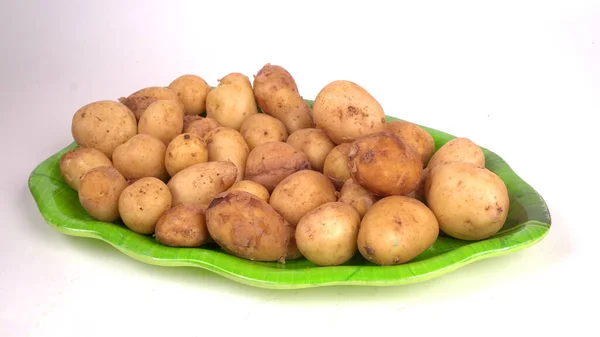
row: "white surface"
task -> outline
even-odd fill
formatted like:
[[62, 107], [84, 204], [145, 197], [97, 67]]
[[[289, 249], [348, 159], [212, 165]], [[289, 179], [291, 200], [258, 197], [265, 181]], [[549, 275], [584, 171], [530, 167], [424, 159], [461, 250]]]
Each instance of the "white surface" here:
[[[239, 334], [304, 335], [335, 332], [368, 335], [420, 336], [429, 334], [520, 335], [519, 329], [528, 333], [567, 332], [585, 336], [597, 330], [598, 273], [591, 273], [598, 265], [597, 136], [600, 101], [600, 7], [598, 2], [562, 1], [447, 2], [393, 5], [374, 1], [354, 3], [261, 2], [233, 3], [223, 1], [178, 3], [130, 1], [3, 1], [0, 7], [0, 85], [4, 166], [1, 177], [0, 260], [0, 336], [91, 336], [128, 335], [199, 336], [227, 332]], [[217, 79], [232, 71], [253, 75], [266, 62], [283, 65], [294, 75], [305, 98], [314, 98], [322, 86], [335, 79], [351, 79], [368, 89], [384, 106], [386, 113], [469, 138], [499, 154], [545, 197], [554, 218], [551, 232], [540, 244], [515, 254], [478, 262], [438, 279], [415, 285], [391, 288], [321, 288], [297, 291], [273, 291], [250, 288], [198, 269], [152, 267], [133, 260], [99, 241], [63, 236], [44, 223], [27, 189], [27, 176], [37, 164], [71, 142], [70, 123], [73, 113], [81, 106], [94, 100], [115, 99], [149, 85], [165, 85], [184, 72], [198, 74], [214, 85]]]

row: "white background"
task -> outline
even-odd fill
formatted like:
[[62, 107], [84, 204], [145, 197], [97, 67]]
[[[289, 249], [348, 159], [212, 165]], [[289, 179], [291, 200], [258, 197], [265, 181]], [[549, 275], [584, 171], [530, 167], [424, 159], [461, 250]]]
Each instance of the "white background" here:
[[[598, 332], [598, 213], [597, 116], [600, 112], [600, 4], [596, 1], [462, 1], [385, 3], [381, 1], [339, 2], [248, 2], [213, 1], [168, 3], [164, 1], [27, 1], [2, 1], [0, 8], [0, 103], [3, 164], [0, 189], [0, 336], [199, 336], [229, 333], [279, 335], [359, 334], [363, 336], [490, 335], [542, 335], [551, 332], [591, 335]], [[471, 139], [501, 155], [512, 168], [544, 196], [551, 210], [553, 225], [544, 241], [519, 253], [477, 262], [441, 278], [410, 286], [382, 288], [335, 287], [293, 291], [258, 290], [197, 269], [155, 267], [132, 260], [100, 241], [65, 236], [51, 229], [41, 217], [27, 188], [27, 177], [37, 164], [71, 142], [71, 115], [81, 106], [95, 100], [115, 99], [150, 85], [165, 85], [181, 74], [194, 73], [216, 86], [217, 79], [234, 70], [252, 76], [267, 62], [284, 66], [294, 75], [305, 98], [314, 98], [321, 88], [334, 79], [349, 79], [365, 87], [382, 103], [386, 113]]]

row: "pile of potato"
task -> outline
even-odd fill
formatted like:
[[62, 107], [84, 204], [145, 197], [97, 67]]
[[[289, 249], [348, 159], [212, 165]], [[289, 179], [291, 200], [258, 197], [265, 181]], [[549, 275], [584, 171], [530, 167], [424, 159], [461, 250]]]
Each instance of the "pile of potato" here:
[[342, 265], [359, 252], [367, 260], [379, 265], [397, 265], [411, 260], [433, 245], [441, 231], [457, 239], [482, 240], [494, 234], [504, 225], [509, 207], [509, 198], [505, 184], [497, 175], [485, 168], [485, 157], [480, 147], [467, 138], [455, 138], [436, 151], [433, 137], [418, 125], [405, 121], [386, 122], [383, 108], [373, 96], [358, 84], [344, 80], [332, 81], [319, 92], [312, 107], [302, 98], [292, 75], [281, 66], [266, 64], [254, 77], [253, 83], [244, 74], [232, 73], [220, 79], [217, 87], [212, 88], [199, 76], [183, 75], [165, 87], [144, 88], [118, 100], [97, 101], [81, 107], [72, 118], [72, 134], [78, 147], [64, 154], [60, 162], [60, 169], [65, 180], [78, 194], [81, 205], [94, 219], [107, 222], [121, 221], [133, 232], [153, 236], [159, 244], [175, 247], [199, 247], [210, 242], [218, 244], [223, 250], [240, 258], [258, 261], [284, 261], [303, 257], [320, 266]]

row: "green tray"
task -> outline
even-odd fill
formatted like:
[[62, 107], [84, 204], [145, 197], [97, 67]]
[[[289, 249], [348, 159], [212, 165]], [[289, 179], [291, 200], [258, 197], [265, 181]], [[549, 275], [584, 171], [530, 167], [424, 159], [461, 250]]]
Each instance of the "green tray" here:
[[[46, 222], [61, 233], [68, 235], [98, 239], [108, 243], [128, 256], [148, 264], [173, 267], [188, 266], [204, 268], [228, 278], [252, 286], [275, 289], [293, 289], [337, 285], [392, 286], [421, 282], [441, 276], [475, 261], [510, 253], [526, 248], [542, 240], [550, 229], [551, 219], [549, 211], [542, 197], [528, 184], [518, 176], [500, 156], [484, 148], [487, 167], [498, 175], [507, 185], [510, 198], [510, 208], [505, 225], [494, 237], [476, 242], [469, 242], [454, 239], [441, 235], [435, 244], [412, 261], [402, 265], [384, 267], [373, 265], [358, 254], [344, 265], [333, 267], [318, 267], [303, 258], [296, 260], [288, 260], [285, 264], [249, 261], [229, 255], [214, 244], [199, 248], [175, 248], [158, 245], [152, 237], [133, 233], [120, 222], [108, 223], [93, 220], [80, 205], [77, 193], [64, 182], [59, 169], [59, 162], [62, 154], [77, 146], [73, 143], [36, 166], [29, 178], [29, 188]], [[437, 148], [455, 137], [444, 132], [424, 127], [434, 137]], [[388, 121], [397, 119], [388, 116]]]

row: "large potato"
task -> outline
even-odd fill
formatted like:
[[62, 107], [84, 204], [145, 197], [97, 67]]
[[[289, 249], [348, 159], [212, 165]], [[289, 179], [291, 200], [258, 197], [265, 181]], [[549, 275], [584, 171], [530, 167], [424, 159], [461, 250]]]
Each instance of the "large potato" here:
[[175, 206], [184, 203], [197, 203], [207, 205], [215, 196], [231, 187], [235, 181], [237, 174], [237, 168], [232, 162], [217, 161], [219, 162], [207, 162], [192, 165], [180, 171], [172, 177], [167, 184], [172, 194], [172, 205]]
[[284, 124], [279, 120], [266, 114], [262, 114], [253, 114], [245, 118], [240, 128], [240, 132], [251, 150], [261, 144], [274, 141], [285, 142], [288, 137], [288, 133]]
[[157, 100], [148, 106], [147, 108], [141, 116], [138, 125], [138, 133], [142, 133], [151, 135], [159, 139], [166, 145], [168, 145], [170, 141], [178, 135], [182, 133], [183, 127], [183, 119], [184, 113], [179, 104], [171, 100]]
[[350, 149], [351, 143], [343, 143], [334, 147], [326, 156], [323, 166], [323, 172], [333, 183], [338, 190], [341, 188], [345, 181], [351, 178], [350, 170], [348, 166], [348, 154]]
[[328, 154], [335, 146], [335, 145], [328, 137], [323, 130], [310, 128], [294, 131], [288, 138], [286, 142], [289, 144], [302, 151], [306, 154], [311, 164], [312, 169], [322, 172], [325, 159]]
[[418, 125], [410, 122], [399, 120], [386, 122], [385, 127], [386, 131], [393, 133], [402, 141], [418, 153], [424, 166], [426, 166], [429, 160], [435, 151], [435, 142], [432, 136], [424, 129]]
[[340, 195], [338, 201], [348, 204], [355, 208], [359, 215], [361, 220], [368, 210], [379, 198], [366, 190], [355, 181], [351, 178], [345, 182], [340, 191]]
[[182, 110], [184, 110], [184, 106], [174, 90], [162, 87], [153, 86], [141, 89], [133, 93], [127, 97], [121, 99], [122, 103], [128, 107], [134, 114], [137, 120], [139, 120], [143, 113], [149, 105], [158, 100], [172, 100], [179, 104]]
[[250, 180], [243, 180], [235, 183], [227, 190], [229, 191], [238, 190], [247, 192], [252, 194], [256, 196], [262, 200], [268, 203], [270, 198], [269, 191], [262, 185]]
[[93, 218], [100, 221], [109, 222], [113, 222], [119, 219], [118, 203], [120, 195], [127, 186], [127, 181], [119, 171], [111, 166], [101, 166], [89, 170], [82, 176], [78, 192], [78, 197], [81, 205], [88, 214]]
[[300, 95], [295, 81], [289, 72], [282, 67], [275, 65], [267, 64], [259, 70], [254, 79], [254, 96], [258, 105], [263, 112], [274, 117], [283, 122], [287, 130], [290, 134], [300, 129], [314, 127], [314, 123], [311, 116], [312, 112], [310, 107], [306, 101]]
[[186, 74], [175, 79], [169, 84], [168, 88], [174, 91], [180, 99], [184, 107], [184, 111], [185, 115], [201, 115], [205, 110], [205, 106], [206, 98], [211, 89], [210, 87], [204, 79], [196, 75]]
[[295, 232], [295, 238], [297, 246], [302, 255], [315, 264], [322, 266], [335, 266], [343, 264], [352, 258], [357, 251], [357, 238], [360, 222], [360, 218], [355, 209], [351, 206], [341, 202], [331, 202], [322, 205], [307, 213], [300, 221], [297, 225]]
[[506, 185], [496, 174], [489, 170], [468, 162], [451, 162], [437, 165], [431, 169], [425, 186], [427, 204], [439, 221], [440, 230], [455, 238], [465, 240], [479, 240], [487, 238], [498, 232], [505, 223], [509, 209], [510, 203]]
[[84, 173], [93, 168], [103, 166], [112, 166], [112, 162], [105, 154], [98, 150], [91, 148], [85, 148], [79, 147], [69, 151], [62, 155], [59, 166], [62, 175], [64, 179], [71, 188], [77, 191], [79, 187], [81, 177]]
[[212, 130], [220, 126], [221, 126], [215, 119], [207, 117], [205, 118], [200, 117], [199, 119], [191, 120], [187, 124], [183, 129], [183, 133], [187, 133], [196, 135], [202, 139]]
[[129, 180], [133, 180], [146, 177], [155, 177], [164, 181], [168, 180], [168, 174], [165, 167], [165, 159], [166, 147], [164, 143], [156, 137], [146, 134], [137, 134], [126, 142], [118, 146], [113, 153], [113, 166]]
[[164, 212], [160, 217], [156, 223], [154, 236], [157, 242], [165, 246], [178, 247], [199, 247], [211, 241], [206, 225], [205, 216], [206, 205], [191, 203], [184, 203], [173, 207]]
[[415, 199], [404, 196], [389, 196], [378, 201], [368, 210], [361, 222], [357, 240], [359, 250], [362, 256], [373, 263], [384, 266], [401, 264], [412, 260], [433, 245], [439, 235], [439, 227], [435, 216], [431, 210], [421, 202]]
[[220, 125], [234, 129], [239, 130], [243, 121], [247, 116], [258, 113], [258, 111], [249, 79], [245, 75], [234, 73], [230, 74], [220, 81], [218, 86], [209, 92], [206, 99], [206, 105], [207, 117], [212, 118], [217, 121]]
[[137, 233], [144, 234], [150, 234], [154, 233], [156, 224], [160, 216], [171, 207], [172, 198], [168, 186], [162, 181], [153, 177], [147, 177], [135, 181], [124, 189], [120, 195], [119, 199], [118, 208], [121, 220], [128, 228]]
[[215, 242], [226, 251], [238, 257], [250, 260], [261, 261], [274, 261], [285, 262], [288, 252], [289, 241], [292, 236], [293, 228], [267, 203], [252, 194], [242, 191], [230, 191], [217, 196], [208, 206], [206, 213], [206, 222], [209, 233]]
[[86, 105], [77, 110], [72, 119], [72, 135], [76, 143], [81, 147], [94, 148], [104, 153], [108, 158], [112, 158], [112, 154], [115, 148], [124, 143], [132, 137], [137, 134], [137, 121], [131, 110], [119, 102], [106, 100], [93, 102]]
[[350, 148], [348, 156], [348, 164], [352, 178], [369, 192], [378, 196], [405, 195], [414, 191], [419, 184], [423, 168], [420, 157], [415, 151], [397, 138], [394, 134], [386, 132], [380, 132], [360, 138], [353, 142]]
[[385, 130], [385, 114], [379, 102], [368, 92], [364, 88], [353, 82], [342, 80], [338, 80], [330, 83], [323, 88], [318, 94], [313, 105], [313, 118], [318, 128], [323, 129], [335, 144], [347, 142], [351, 142], [360, 137]]
[[236, 181], [240, 181], [244, 179], [246, 162], [248, 155], [250, 151], [248, 146], [241, 134], [237, 130], [226, 127], [219, 127], [210, 131], [204, 138], [208, 152], [208, 161], [230, 161], [235, 164], [237, 171], [237, 176]]
[[485, 167], [485, 157], [481, 148], [475, 143], [468, 138], [458, 137], [449, 141], [439, 148], [433, 155], [427, 165], [427, 167], [433, 168], [439, 164], [451, 162], [467, 162], [472, 163], [479, 167]]
[[276, 185], [280, 183], [285, 178], [295, 172], [311, 168], [308, 158], [303, 152], [286, 143], [280, 142], [268, 142], [260, 145], [256, 147], [249, 153], [246, 164], [245, 175], [245, 179], [254, 181], [266, 187], [269, 192], [272, 192]]
[[165, 166], [167, 171], [170, 176], [173, 176], [180, 171], [195, 164], [207, 162], [208, 160], [208, 151], [203, 140], [197, 136], [192, 134], [184, 133], [174, 138], [169, 144], [166, 150], [165, 157]]

